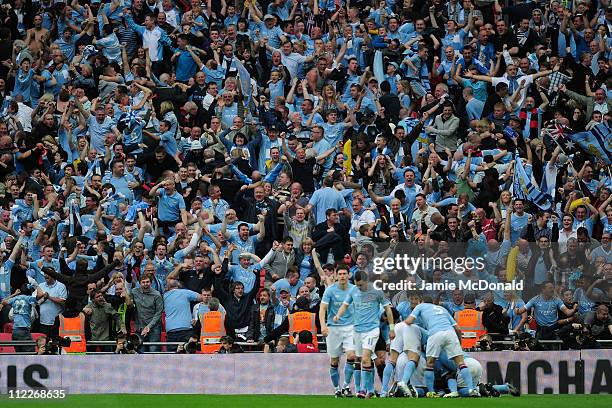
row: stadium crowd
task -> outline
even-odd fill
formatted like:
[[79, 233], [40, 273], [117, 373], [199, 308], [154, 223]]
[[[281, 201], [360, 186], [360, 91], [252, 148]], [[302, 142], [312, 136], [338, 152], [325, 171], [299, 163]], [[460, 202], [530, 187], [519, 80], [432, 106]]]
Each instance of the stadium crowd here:
[[[607, 0], [542, 1], [504, 0], [162, 0], [62, 1], [3, 0], [0, 9], [0, 239], [0, 334], [14, 340], [32, 340], [32, 333], [73, 338], [68, 352], [96, 351], [84, 341], [118, 340], [123, 345], [133, 332], [146, 342], [200, 343], [202, 352], [241, 352], [236, 342], [258, 343], [278, 352], [296, 349], [281, 336], [297, 334], [316, 351], [317, 336], [336, 322], [318, 314], [330, 310], [336, 280], [354, 283], [357, 274], [388, 282], [428, 283], [486, 281], [493, 283], [524, 281], [522, 290], [462, 290], [384, 291], [393, 308], [382, 314], [376, 364], [382, 374], [389, 337], [388, 316], [404, 321], [422, 300], [445, 307], [451, 315], [477, 308], [483, 326], [477, 332], [562, 340], [570, 347], [600, 347], [597, 339], [611, 339], [612, 263], [612, 141], [610, 122], [612, 111], [612, 7]], [[468, 268], [462, 273], [440, 267], [373, 272], [374, 261], [399, 254], [442, 259], [463, 257], [484, 258], [484, 268]], [[16, 351], [33, 352], [32, 346], [15, 346]]]

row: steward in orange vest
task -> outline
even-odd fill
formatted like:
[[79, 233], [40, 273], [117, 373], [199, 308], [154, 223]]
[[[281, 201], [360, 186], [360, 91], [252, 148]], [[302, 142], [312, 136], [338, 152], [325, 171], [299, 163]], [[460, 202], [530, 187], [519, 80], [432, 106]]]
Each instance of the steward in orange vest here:
[[482, 323], [482, 312], [473, 309], [467, 308], [454, 314], [454, 318], [457, 323], [458, 327], [462, 334], [461, 343], [462, 348], [466, 349], [470, 349], [474, 347], [482, 335], [487, 333], [487, 332]]
[[79, 353], [86, 354], [85, 322], [86, 320], [84, 313], [80, 312], [76, 317], [65, 317], [63, 313], [59, 315], [59, 337], [68, 337], [71, 341], [71, 345], [68, 347], [64, 347], [63, 350], [66, 353]]
[[292, 345], [296, 343], [295, 337], [302, 331], [308, 331], [312, 334], [313, 340], [313, 344], [317, 347], [317, 334], [320, 330], [319, 324], [319, 319], [316, 318], [316, 314], [309, 311], [310, 303], [308, 299], [304, 297], [299, 297], [295, 304], [296, 309], [288, 316], [283, 321], [279, 326], [265, 336], [264, 342], [268, 343], [272, 340], [276, 340], [285, 333], [289, 333], [289, 340]]
[[208, 306], [210, 310], [200, 316], [200, 327], [201, 325], [200, 336], [201, 352], [203, 353], [210, 354], [218, 352], [221, 346], [221, 338], [226, 335], [225, 322], [225, 313], [218, 310], [219, 308], [219, 300], [213, 297], [210, 301]]

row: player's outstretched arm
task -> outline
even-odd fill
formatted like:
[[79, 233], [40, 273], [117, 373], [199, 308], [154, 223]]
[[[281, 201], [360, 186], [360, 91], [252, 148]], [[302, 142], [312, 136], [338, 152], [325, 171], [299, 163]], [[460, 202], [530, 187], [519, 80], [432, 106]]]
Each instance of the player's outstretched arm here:
[[414, 323], [416, 319], [414, 316], [409, 316], [403, 321], [408, 325], [410, 325]]

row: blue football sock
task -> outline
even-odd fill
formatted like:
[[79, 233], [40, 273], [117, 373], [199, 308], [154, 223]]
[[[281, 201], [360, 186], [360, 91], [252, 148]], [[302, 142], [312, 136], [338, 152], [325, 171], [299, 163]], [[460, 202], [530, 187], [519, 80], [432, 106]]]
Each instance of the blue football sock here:
[[389, 361], [388, 361], [385, 366], [383, 374], [382, 384], [382, 388], [380, 392], [387, 393], [389, 389], [389, 383], [392, 376], [395, 368], [395, 364]]
[[373, 393], [375, 392], [374, 385], [375, 374], [374, 369], [372, 366], [369, 370], [366, 370], [366, 381], [365, 389], [367, 393]]
[[433, 368], [426, 368], [424, 375], [425, 380], [427, 388], [429, 392], [434, 392], [434, 372]]
[[361, 364], [359, 363], [355, 363], [354, 370], [355, 387], [355, 391], [357, 392], [361, 391], [361, 381], [362, 377], [361, 370]]
[[509, 393], [509, 388], [508, 384], [503, 384], [501, 385], [493, 385], [493, 388], [501, 393], [505, 393], [505, 394]]
[[339, 385], [339, 371], [337, 366], [330, 366], [329, 372], [332, 383], [335, 389], [338, 389]]
[[421, 387], [417, 387], [419, 388], [416, 388], [417, 393], [419, 397], [424, 397], [426, 395], [425, 390]]
[[343, 388], [350, 386], [354, 371], [354, 363], [352, 362], [347, 362], [344, 367], [344, 386]]
[[405, 384], [409, 383], [410, 379], [414, 372], [416, 368], [416, 364], [413, 360], [409, 360], [406, 365], [403, 373], [402, 380]]
[[461, 397], [468, 397], [469, 395], [470, 390], [469, 389], [464, 387], [464, 388], [459, 389], [458, 392]]
[[467, 366], [463, 365], [459, 367], [459, 372], [463, 380], [465, 385], [468, 390], [472, 390], [473, 388], [473, 380], [470, 372]]
[[457, 380], [453, 378], [449, 378], [447, 382], [448, 388], [449, 388], [451, 392], [457, 392]]
[[366, 368], [362, 367], [361, 372], [361, 379], [359, 391], [367, 392], [368, 386], [368, 373], [371, 372], [371, 368]]

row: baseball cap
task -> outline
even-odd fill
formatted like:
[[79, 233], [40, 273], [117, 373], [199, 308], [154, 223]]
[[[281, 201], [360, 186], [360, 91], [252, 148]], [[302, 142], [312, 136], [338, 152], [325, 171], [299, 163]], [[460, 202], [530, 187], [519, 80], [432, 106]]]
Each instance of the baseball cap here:
[[279, 294], [282, 294], [283, 292], [287, 293], [291, 293], [290, 292], [288, 289], [284, 288], [282, 289], [280, 289]]
[[264, 16], [264, 20], [271, 19], [275, 19], [275, 17], [271, 14], [267, 14]]
[[192, 141], [190, 146], [190, 150], [200, 150], [204, 148], [199, 140], [195, 140], [193, 141]]
[[270, 124], [267, 128], [268, 131], [278, 131], [280, 130], [278, 126], [274, 123], [272, 124]]
[[250, 259], [250, 255], [246, 253], [240, 253], [239, 255], [239, 259]]
[[509, 120], [514, 120], [518, 122], [521, 122], [521, 119], [516, 115], [512, 114], [512, 116], [511, 114]]

